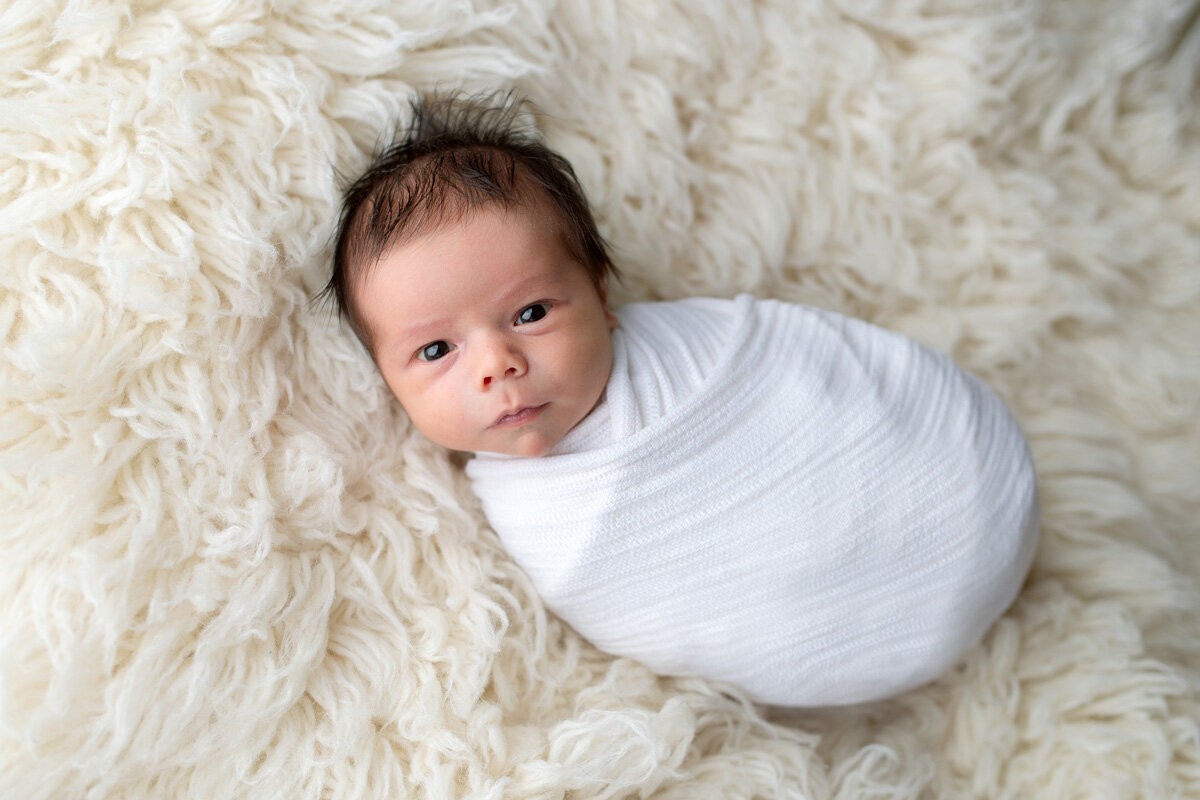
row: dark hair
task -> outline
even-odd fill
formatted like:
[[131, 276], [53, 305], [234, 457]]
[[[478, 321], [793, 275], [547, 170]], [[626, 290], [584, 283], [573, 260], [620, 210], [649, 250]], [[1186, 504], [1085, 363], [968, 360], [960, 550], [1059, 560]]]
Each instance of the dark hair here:
[[480, 96], [444, 95], [419, 96], [412, 101], [412, 121], [383, 151], [378, 153], [365, 173], [346, 189], [337, 229], [331, 277], [318, 298], [334, 300], [339, 317], [347, 318], [356, 335], [373, 356], [371, 341], [354, 301], [352, 288], [366, 270], [373, 268], [388, 249], [401, 242], [458, 219], [480, 207], [495, 203], [506, 207], [547, 205], [560, 224], [560, 233], [570, 254], [584, 266], [598, 290], [615, 270], [570, 163], [544, 145], [535, 130], [516, 121], [525, 103], [511, 93]]

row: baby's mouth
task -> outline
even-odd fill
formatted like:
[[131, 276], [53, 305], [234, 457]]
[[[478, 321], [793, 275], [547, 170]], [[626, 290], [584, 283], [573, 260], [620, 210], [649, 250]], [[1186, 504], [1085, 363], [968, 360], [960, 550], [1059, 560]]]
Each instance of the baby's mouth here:
[[517, 427], [528, 423], [535, 419], [547, 407], [548, 403], [544, 403], [538, 406], [526, 407], [502, 415], [493, 423], [492, 427], [496, 428]]

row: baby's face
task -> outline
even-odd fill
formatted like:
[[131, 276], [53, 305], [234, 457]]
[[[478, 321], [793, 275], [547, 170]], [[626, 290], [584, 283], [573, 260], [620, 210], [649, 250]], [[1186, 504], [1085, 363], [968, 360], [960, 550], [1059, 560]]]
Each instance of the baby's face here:
[[617, 322], [582, 264], [576, 261], [544, 218], [528, 210], [483, 207], [460, 222], [452, 223], [391, 248], [354, 289], [364, 326], [372, 333], [375, 359], [386, 382], [417, 427], [431, 440], [451, 449], [528, 456], [543, 456], [594, 408], [607, 383], [612, 364], [611, 333]]

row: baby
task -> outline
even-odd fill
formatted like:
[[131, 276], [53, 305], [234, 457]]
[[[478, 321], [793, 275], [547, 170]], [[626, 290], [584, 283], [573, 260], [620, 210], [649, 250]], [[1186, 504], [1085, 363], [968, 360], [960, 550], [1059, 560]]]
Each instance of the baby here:
[[329, 292], [416, 427], [437, 444], [477, 454], [466, 469], [491, 524], [553, 611], [602, 650], [638, 660], [662, 674], [701, 676], [734, 684], [759, 703], [789, 706], [841, 705], [883, 698], [934, 679], [971, 648], [1016, 596], [1033, 557], [1039, 521], [1034, 474], [1026, 442], [1001, 401], [977, 379], [908, 338], [838, 314], [778, 301], [697, 299], [609, 308], [606, 285], [614, 269], [570, 165], [515, 122], [520, 108], [509, 98], [489, 107], [457, 98], [419, 101], [412, 126], [346, 193]]

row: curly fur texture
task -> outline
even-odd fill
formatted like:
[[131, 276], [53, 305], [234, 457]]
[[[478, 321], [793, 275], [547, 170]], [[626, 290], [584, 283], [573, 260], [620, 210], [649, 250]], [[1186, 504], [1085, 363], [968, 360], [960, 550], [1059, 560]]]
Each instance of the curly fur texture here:
[[[1195, 0], [1020, 0], [1008, 3], [918, 0], [468, 2], [204, 0], [7, 0], [0, 9], [0, 798], [607, 798], [1200, 797], [1200, 194], [1199, 27]], [[486, 527], [455, 460], [414, 433], [350, 332], [307, 301], [326, 281], [340, 174], [353, 177], [405, 113], [415, 89], [517, 89], [538, 103], [537, 125], [576, 168], [625, 277], [617, 301], [751, 293], [834, 309], [901, 331], [953, 356], [1003, 395], [1029, 435], [1041, 483], [1045, 529], [1031, 577], [1016, 605], [958, 667], [935, 683], [874, 707], [780, 715], [697, 680], [666, 680], [597, 652], [550, 615]]]

